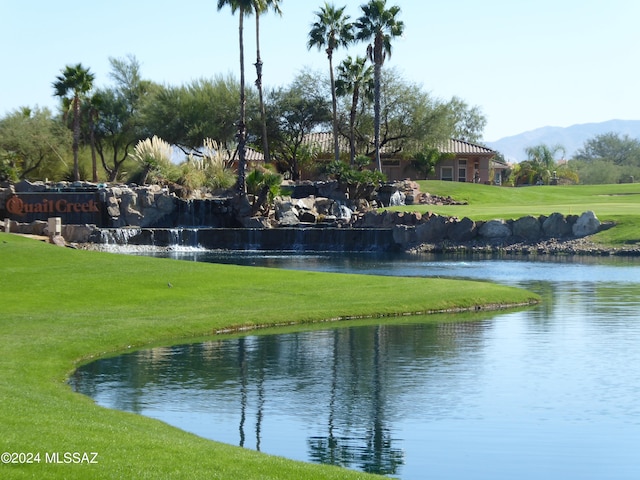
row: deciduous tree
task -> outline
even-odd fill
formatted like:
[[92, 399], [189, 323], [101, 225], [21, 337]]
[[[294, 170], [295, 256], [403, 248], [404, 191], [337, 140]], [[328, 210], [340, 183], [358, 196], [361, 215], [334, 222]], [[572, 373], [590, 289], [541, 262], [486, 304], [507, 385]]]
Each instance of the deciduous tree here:
[[271, 110], [273, 117], [277, 122], [278, 136], [274, 146], [278, 151], [280, 171], [291, 173], [291, 178], [297, 181], [300, 177], [300, 161], [304, 153], [309, 153], [305, 148], [303, 143], [306, 136], [320, 126], [328, 124], [331, 120], [331, 108], [320, 91], [308, 88], [307, 77], [298, 77], [290, 87], [272, 92]]
[[153, 89], [153, 85], [148, 81], [141, 79], [140, 65], [135, 57], [131, 56], [125, 59], [110, 58], [111, 69], [110, 76], [114, 82], [112, 86], [98, 90], [91, 100], [97, 111], [94, 118], [95, 147], [107, 176], [108, 181], [114, 181], [118, 179], [131, 150], [138, 141], [150, 135], [143, 126], [141, 116], [142, 106]]
[[25, 107], [15, 111], [0, 120], [0, 156], [2, 160], [2, 177], [6, 180], [19, 178], [33, 180], [38, 180], [46, 178], [57, 180], [62, 178], [68, 167], [65, 158], [68, 160], [70, 146], [72, 138], [72, 133], [58, 118], [54, 118], [48, 109], [30, 108]]

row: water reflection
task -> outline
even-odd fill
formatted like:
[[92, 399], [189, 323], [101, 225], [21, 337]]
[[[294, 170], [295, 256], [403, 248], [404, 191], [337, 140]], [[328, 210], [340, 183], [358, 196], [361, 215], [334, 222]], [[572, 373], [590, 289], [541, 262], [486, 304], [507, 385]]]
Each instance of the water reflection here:
[[[640, 370], [634, 367], [640, 363], [640, 265], [503, 262], [476, 263], [452, 260], [446, 268], [424, 262], [420, 271], [436, 270], [460, 276], [498, 279], [536, 291], [544, 297], [543, 304], [524, 311], [458, 316], [432, 323], [415, 317], [402, 323], [358, 326], [275, 335], [258, 335], [147, 350], [95, 362], [80, 369], [71, 380], [76, 389], [95, 398], [99, 404], [158, 418], [204, 437], [297, 459], [327, 463], [409, 479], [436, 478], [533, 478], [630, 479], [640, 476], [636, 447], [640, 442]], [[407, 271], [418, 271], [414, 264]]]
[[[259, 450], [384, 474], [395, 474], [404, 462], [403, 439], [398, 437], [393, 422], [420, 403], [429, 410], [429, 416], [438, 416], [450, 405], [464, 403], [465, 379], [474, 376], [474, 359], [484, 331], [492, 328], [490, 323], [480, 321], [467, 323], [384, 325], [338, 329], [282, 335], [251, 336], [230, 340], [157, 348], [94, 362], [78, 370], [71, 381], [77, 390], [93, 397], [101, 404], [158, 418], [185, 427], [181, 422], [196, 413], [206, 420], [186, 428], [207, 437]], [[285, 443], [296, 447], [272, 448], [281, 441], [273, 438], [276, 430]], [[291, 424], [306, 425], [298, 431]]]

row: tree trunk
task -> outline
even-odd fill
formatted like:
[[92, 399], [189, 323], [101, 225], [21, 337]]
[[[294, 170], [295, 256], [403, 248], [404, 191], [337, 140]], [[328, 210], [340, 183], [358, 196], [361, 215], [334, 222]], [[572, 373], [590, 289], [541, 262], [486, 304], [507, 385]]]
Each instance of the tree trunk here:
[[334, 150], [335, 160], [338, 161], [340, 160], [340, 156], [338, 136], [337, 106], [336, 90], [334, 74], [332, 62], [332, 52], [328, 50], [328, 54], [330, 69], [330, 79], [332, 98], [333, 129]]
[[266, 114], [264, 100], [262, 81], [262, 68], [263, 64], [261, 60], [260, 51], [260, 45], [259, 40], [260, 36], [259, 29], [259, 20], [260, 14], [256, 11], [256, 61], [255, 65], [257, 74], [256, 85], [259, 95], [260, 108], [262, 128], [262, 134], [263, 152], [265, 163], [271, 163], [270, 154], [267, 135]]
[[80, 125], [80, 103], [79, 96], [76, 94], [73, 99], [73, 141], [72, 145], [74, 164], [74, 181], [79, 181], [79, 161], [78, 157], [79, 153]]
[[240, 61], [240, 119], [238, 127], [238, 151], [239, 155], [238, 170], [238, 192], [240, 196], [246, 196], [246, 158], [245, 154], [246, 134], [246, 109], [245, 86], [244, 57], [243, 28], [244, 12], [244, 8], [241, 7], [239, 13], [239, 39]]
[[380, 109], [380, 97], [381, 75], [381, 70], [383, 59], [383, 42], [381, 36], [377, 35], [374, 41], [374, 136], [375, 158], [378, 171], [382, 174], [382, 167], [380, 153], [380, 124], [381, 120]]
[[357, 112], [357, 106], [359, 99], [359, 86], [356, 82], [354, 85], [352, 101], [352, 105], [350, 113], [349, 125], [350, 143], [350, 164], [353, 165], [355, 161], [355, 124]]
[[90, 142], [92, 163], [92, 180], [94, 183], [98, 182], [97, 163], [96, 151], [95, 142], [95, 128], [94, 115], [92, 110], [89, 115]]
[[381, 65], [376, 62], [374, 69], [374, 137], [375, 159], [378, 171], [382, 174], [382, 169], [380, 153], [380, 87]]

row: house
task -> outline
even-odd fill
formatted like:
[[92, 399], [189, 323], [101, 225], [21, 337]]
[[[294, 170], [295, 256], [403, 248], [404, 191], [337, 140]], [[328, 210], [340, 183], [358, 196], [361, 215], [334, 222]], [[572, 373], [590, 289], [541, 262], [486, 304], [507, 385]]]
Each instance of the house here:
[[[439, 152], [449, 154], [450, 158], [439, 161], [426, 179], [437, 180], [471, 182], [487, 184], [502, 184], [502, 174], [509, 166], [495, 159], [497, 152], [484, 146], [460, 140], [451, 139], [438, 147]], [[403, 158], [401, 154], [391, 153], [383, 147], [381, 154], [382, 171], [390, 181], [401, 180], [408, 178], [416, 180], [424, 178], [412, 167], [410, 158]], [[309, 134], [304, 142], [311, 145], [323, 152], [319, 158], [328, 160], [333, 159], [333, 135], [327, 131]], [[339, 143], [342, 158], [348, 157], [349, 146], [346, 138], [340, 136]]]
[[488, 184], [494, 183], [498, 185], [502, 183], [502, 174], [509, 167], [504, 163], [495, 159], [497, 152], [484, 146], [460, 140], [451, 139], [437, 148], [442, 153], [450, 154], [452, 158], [442, 160], [437, 163], [433, 171], [429, 174], [428, 179], [450, 181], [468, 182]]

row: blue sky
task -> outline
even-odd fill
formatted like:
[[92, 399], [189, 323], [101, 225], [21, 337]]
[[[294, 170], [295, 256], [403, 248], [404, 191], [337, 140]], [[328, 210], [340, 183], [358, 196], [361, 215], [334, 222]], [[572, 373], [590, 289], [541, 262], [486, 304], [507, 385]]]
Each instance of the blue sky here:
[[[491, 141], [544, 126], [564, 126], [617, 119], [640, 119], [640, 64], [638, 60], [640, 4], [637, 0], [524, 0], [502, 1], [457, 0], [437, 1], [415, 0], [388, 0], [388, 5], [399, 5], [406, 34], [394, 42], [392, 56], [385, 65], [397, 69], [406, 80], [419, 83], [434, 96], [446, 100], [456, 95], [471, 105], [478, 105], [488, 120], [484, 140]], [[76, 0], [0, 0], [0, 116], [23, 106], [57, 107], [51, 84], [66, 65], [80, 63], [94, 71], [97, 86], [109, 85], [109, 57], [135, 56], [141, 64], [144, 79], [177, 86], [197, 79], [238, 73], [238, 23], [228, 7], [218, 12], [216, 0], [116, 0], [92, 2]], [[265, 86], [287, 85], [298, 72], [307, 69], [329, 72], [325, 53], [306, 49], [308, 31], [323, 0], [282, 0], [283, 17], [270, 13], [261, 20], [261, 45]], [[255, 44], [252, 18], [245, 23], [245, 34], [248, 82], [254, 81]], [[364, 0], [335, 1], [355, 19]], [[348, 54], [362, 54], [364, 45], [335, 53], [336, 64]]]

